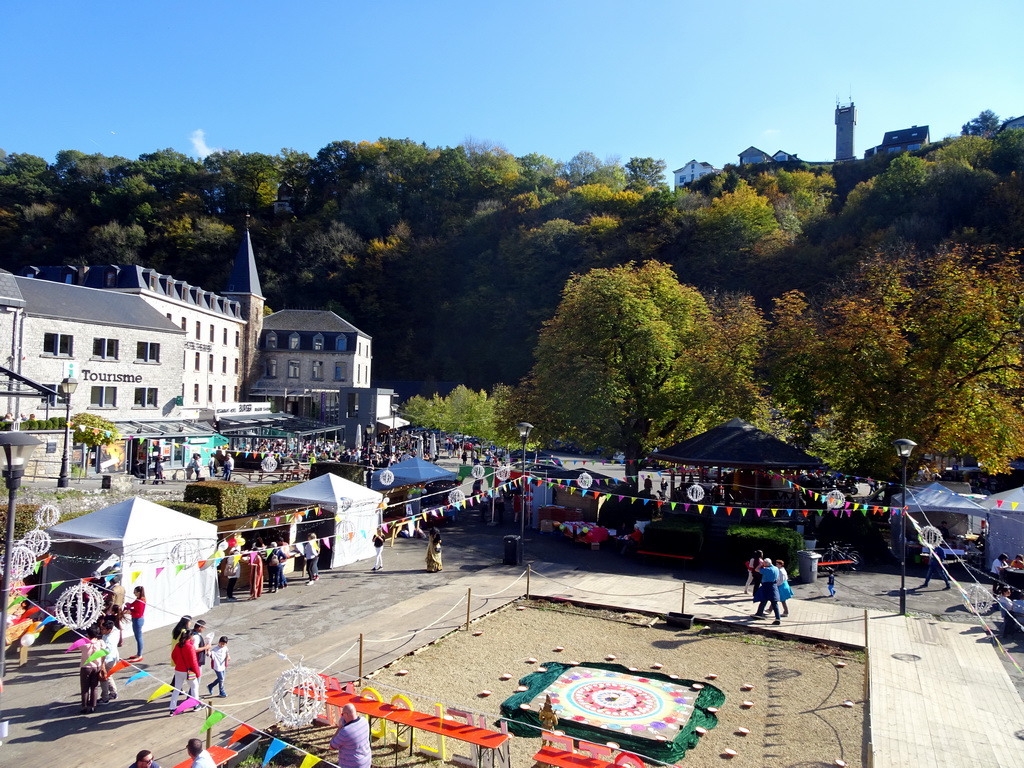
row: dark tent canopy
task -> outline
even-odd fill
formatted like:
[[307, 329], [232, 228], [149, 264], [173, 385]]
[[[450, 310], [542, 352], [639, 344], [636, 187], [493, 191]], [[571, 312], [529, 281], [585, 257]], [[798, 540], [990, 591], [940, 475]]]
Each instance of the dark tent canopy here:
[[701, 434], [658, 452], [651, 454], [652, 459], [684, 465], [756, 469], [790, 469], [811, 470], [823, 467], [821, 461], [800, 450], [738, 418], [734, 418]]

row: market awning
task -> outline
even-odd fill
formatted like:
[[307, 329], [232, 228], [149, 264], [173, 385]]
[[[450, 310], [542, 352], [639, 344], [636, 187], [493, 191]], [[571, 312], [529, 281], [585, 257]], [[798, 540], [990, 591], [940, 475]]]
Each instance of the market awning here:
[[158, 438], [211, 436], [217, 433], [212, 426], [204, 422], [199, 422], [179, 420], [156, 420], [152, 421], [129, 420], [113, 422], [123, 436], [130, 438]]
[[388, 429], [395, 429], [404, 427], [410, 425], [409, 421], [397, 416], [387, 416], [385, 417], [378, 417], [377, 424]]
[[324, 424], [317, 421], [296, 417], [285, 413], [260, 413], [256, 414], [236, 414], [224, 415], [218, 418], [219, 433], [228, 436], [238, 437], [245, 436], [266, 436], [265, 430], [269, 429], [294, 437], [302, 437], [338, 431], [345, 428], [341, 425]]

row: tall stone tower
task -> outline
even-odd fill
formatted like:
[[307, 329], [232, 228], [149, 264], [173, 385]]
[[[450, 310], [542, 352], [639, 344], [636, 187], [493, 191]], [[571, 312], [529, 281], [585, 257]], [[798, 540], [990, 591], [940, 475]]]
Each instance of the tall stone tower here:
[[852, 99], [849, 105], [843, 106], [837, 103], [835, 114], [836, 136], [836, 151], [835, 162], [847, 161], [855, 159], [854, 137], [857, 115]]
[[242, 318], [247, 322], [241, 334], [239, 346], [240, 372], [240, 399], [247, 399], [251, 387], [261, 375], [257, 368], [259, 360], [258, 341], [262, 328], [265, 299], [262, 294], [247, 220], [246, 229], [235, 258], [234, 264], [223, 295], [240, 303]]

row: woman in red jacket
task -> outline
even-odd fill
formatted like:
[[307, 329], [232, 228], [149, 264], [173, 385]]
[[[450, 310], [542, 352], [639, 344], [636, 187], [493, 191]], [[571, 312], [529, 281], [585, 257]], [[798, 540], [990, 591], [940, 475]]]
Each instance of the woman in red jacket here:
[[195, 705], [186, 712], [199, 707], [198, 681], [201, 673], [195, 648], [190, 639], [189, 632], [181, 632], [176, 643], [172, 649], [171, 658], [174, 665], [173, 690], [170, 702], [170, 714], [174, 715], [178, 704], [179, 696], [185, 692], [186, 682], [188, 685], [187, 697], [196, 701]]

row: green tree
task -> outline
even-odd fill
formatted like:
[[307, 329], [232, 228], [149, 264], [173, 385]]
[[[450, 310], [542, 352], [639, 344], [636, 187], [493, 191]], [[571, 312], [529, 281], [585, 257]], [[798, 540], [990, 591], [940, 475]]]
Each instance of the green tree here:
[[494, 401], [485, 390], [474, 391], [460, 384], [445, 398], [437, 394], [430, 398], [415, 396], [404, 403], [401, 410], [404, 418], [417, 425], [432, 429], [440, 429], [450, 433], [468, 434], [486, 440], [496, 440]]
[[658, 160], [648, 157], [641, 158], [633, 156], [625, 165], [625, 169], [628, 189], [643, 192], [650, 188], [657, 188], [665, 185], [665, 174], [667, 166], [664, 160]]
[[962, 126], [962, 135], [969, 136], [980, 136], [986, 138], [991, 138], [998, 130], [1000, 123], [1000, 118], [991, 110], [984, 110], [977, 117], [972, 119]]

